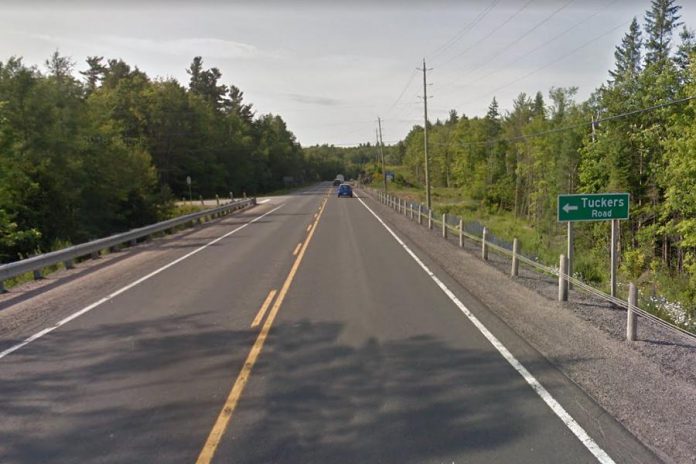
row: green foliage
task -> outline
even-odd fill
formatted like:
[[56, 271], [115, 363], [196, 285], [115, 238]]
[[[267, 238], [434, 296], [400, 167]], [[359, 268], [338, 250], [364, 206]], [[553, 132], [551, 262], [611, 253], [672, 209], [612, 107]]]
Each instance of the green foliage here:
[[[546, 97], [538, 91], [533, 97], [521, 93], [513, 102], [511, 110], [502, 114], [495, 98], [484, 117], [452, 117], [429, 126], [430, 184], [458, 192], [458, 198], [441, 199], [433, 196], [436, 206], [483, 222], [509, 239], [526, 231], [500, 225], [513, 219], [530, 227], [524, 239], [526, 249], [554, 263], [562, 250], [563, 230], [556, 217], [556, 198], [559, 193], [627, 191], [631, 196], [631, 219], [622, 223], [620, 242], [622, 278], [663, 289], [669, 298], [686, 301], [696, 308], [696, 125], [696, 103], [658, 105], [696, 94], [696, 67], [692, 63], [696, 45], [693, 32], [684, 27], [679, 34], [681, 43], [673, 47], [673, 38], [678, 31], [680, 6], [673, 0], [653, 0], [641, 26], [635, 18], [614, 53], [616, 59], [608, 82], [595, 91], [585, 103], [574, 102], [575, 88], [552, 88]], [[609, 226], [605, 223], [576, 225], [576, 271], [587, 280], [602, 284], [608, 280]], [[404, 155], [401, 164], [413, 186], [424, 184], [423, 127], [415, 126], [401, 143]]]
[[50, 250], [56, 243], [78, 243], [163, 219], [174, 213], [173, 199], [188, 196], [187, 176], [191, 176], [193, 197], [201, 196], [254, 194], [303, 183], [309, 178], [316, 178], [318, 167], [306, 157], [281, 117], [272, 115], [255, 117], [251, 105], [243, 103], [243, 94], [236, 86], [221, 85], [221, 72], [215, 68], [205, 69], [201, 57], [195, 57], [189, 71], [191, 78], [188, 89], [174, 80], [151, 79], [144, 73], [120, 60], [88, 57], [84, 84], [73, 76], [74, 62], [55, 52], [46, 63], [47, 73], [25, 65], [19, 57], [0, 62], [0, 262], [10, 261], [43, 250]]

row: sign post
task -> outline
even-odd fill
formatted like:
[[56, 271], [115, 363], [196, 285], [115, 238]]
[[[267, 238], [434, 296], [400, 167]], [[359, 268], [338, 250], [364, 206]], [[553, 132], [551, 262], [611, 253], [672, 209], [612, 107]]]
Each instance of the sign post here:
[[618, 254], [617, 248], [619, 235], [619, 220], [625, 220], [629, 218], [629, 209], [630, 195], [626, 193], [601, 193], [599, 194], [563, 194], [558, 196], [558, 222], [567, 222], [568, 245], [567, 250], [567, 275], [572, 275], [574, 252], [574, 239], [573, 222], [590, 221], [611, 221], [611, 263], [610, 267], [611, 283], [611, 296], [616, 296], [616, 281]]

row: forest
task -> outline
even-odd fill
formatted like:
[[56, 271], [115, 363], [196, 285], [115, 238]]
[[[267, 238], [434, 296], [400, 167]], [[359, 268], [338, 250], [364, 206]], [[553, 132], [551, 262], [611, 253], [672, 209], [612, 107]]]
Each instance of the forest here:
[[[620, 244], [621, 273], [624, 281], [636, 281], [656, 294], [665, 293], [693, 308], [696, 303], [696, 82], [696, 65], [692, 64], [695, 47], [694, 33], [680, 22], [680, 6], [673, 0], [653, 0], [641, 23], [635, 17], [620, 44], [615, 47], [615, 63], [607, 82], [594, 91], [587, 101], [576, 102], [576, 87], [552, 88], [547, 93], [521, 94], [512, 102], [510, 111], [502, 111], [494, 97], [485, 116], [467, 117], [452, 110], [447, 120], [430, 123], [428, 129], [431, 186], [438, 192], [449, 191], [449, 200], [434, 203], [440, 210], [461, 213], [467, 204], [477, 217], [505, 216], [532, 228], [540, 247], [562, 252], [564, 224], [558, 224], [555, 211], [558, 193], [630, 192], [631, 218], [622, 224]], [[587, 281], [606, 281], [609, 240], [609, 223], [587, 223], [578, 226], [576, 272]], [[400, 185], [422, 188], [424, 181], [424, 126], [415, 126], [401, 142], [388, 148], [387, 163], [401, 173], [396, 179]], [[382, 182], [378, 164], [371, 167], [374, 186]]]
[[221, 72], [216, 68], [206, 68], [201, 57], [195, 57], [187, 71], [190, 80], [186, 86], [173, 79], [153, 78], [121, 60], [89, 57], [82, 71], [76, 71], [76, 63], [56, 52], [46, 62], [43, 71], [15, 56], [0, 64], [0, 263], [82, 242], [164, 219], [173, 213], [174, 200], [188, 197], [187, 175], [192, 180], [191, 191], [193, 198], [261, 193], [336, 176], [336, 161], [329, 156], [306, 155], [280, 116], [270, 114], [258, 115], [237, 86], [223, 84]]

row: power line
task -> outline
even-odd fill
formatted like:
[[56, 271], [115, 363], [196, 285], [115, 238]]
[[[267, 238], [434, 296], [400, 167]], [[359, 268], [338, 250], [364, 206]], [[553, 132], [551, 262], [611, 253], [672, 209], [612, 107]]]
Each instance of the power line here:
[[417, 69], [414, 69], [411, 74], [406, 84], [395, 101], [392, 104], [387, 111], [386, 114], [389, 114], [399, 102], [406, 92], [412, 83], [417, 73]]
[[[496, 53], [487, 57], [487, 60], [474, 68], [467, 71], [470, 74], [493, 62], [496, 58], [510, 50], [510, 48], [531, 34], [563, 10], [572, 4], [576, 0], [569, 0], [544, 18], [522, 34], [509, 42]], [[559, 34], [553, 38], [545, 41], [542, 45], [536, 48], [535, 51], [548, 45], [554, 41], [554, 40], [568, 32], [583, 22], [598, 14], [602, 10], [597, 10], [595, 13]], [[460, 78], [456, 78], [444, 85], [448, 86], [458, 81]]]
[[492, 9], [498, 4], [500, 0], [495, 0], [485, 8], [469, 23], [462, 28], [451, 38], [431, 53], [427, 55], [430, 59], [433, 59], [451, 47], [462, 38], [472, 29], [485, 18]]
[[[463, 146], [491, 145], [500, 142], [515, 142], [523, 140], [585, 127], [591, 127], [594, 125], [625, 118], [631, 116], [648, 112], [674, 105], [688, 102], [696, 99], [696, 95], [694, 95], [653, 105], [643, 108], [597, 119], [590, 122], [584, 122], [524, 135], [512, 137], [502, 137], [480, 142], [475, 142], [459, 143]], [[444, 142], [439, 145], [447, 145]]]
[[513, 84], [525, 79], [552, 65], [565, 59], [571, 56], [580, 50], [609, 34], [613, 33], [617, 29], [625, 26], [629, 22], [624, 22], [589, 40], [581, 45], [570, 51], [565, 53], [554, 60], [513, 80], [503, 85], [484, 95], [480, 95], [465, 102], [462, 106], [464, 106], [468, 104], [488, 97], [503, 89], [508, 87]]
[[[506, 63], [506, 67], [518, 62], [552, 43], [561, 37], [588, 21], [602, 12], [618, 0], [613, 0], [608, 6], [604, 6], [585, 18], [538, 46], [524, 54], [519, 56], [510, 62]], [[464, 83], [464, 85], [470, 85], [479, 81], [495, 73], [495, 71], [483, 75], [471, 81]], [[477, 70], [493, 61], [494, 60], [490, 60], [471, 71], [472, 73]]]
[[482, 42], [486, 40], [496, 33], [505, 26], [516, 17], [530, 5], [534, 0], [528, 0], [516, 11], [510, 16], [502, 23], [495, 28], [491, 30], [488, 34], [481, 38], [459, 53], [453, 56], [449, 59], [442, 63], [438, 63], [438, 67], [449, 63], [455, 59], [465, 54], [472, 49]]

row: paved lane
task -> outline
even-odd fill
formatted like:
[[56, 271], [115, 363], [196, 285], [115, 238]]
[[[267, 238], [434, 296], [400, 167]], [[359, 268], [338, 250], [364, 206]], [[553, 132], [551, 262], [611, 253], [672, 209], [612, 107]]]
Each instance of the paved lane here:
[[[279, 197], [246, 214], [247, 222], [283, 204], [281, 208], [0, 360], [0, 462], [138, 462], [195, 463], [217, 430], [220, 434], [208, 456], [214, 463], [570, 463], [599, 462], [358, 199], [328, 198], [323, 209], [325, 184], [304, 194]], [[482, 320], [545, 385], [616, 462], [657, 462], [654, 456], [506, 328], [499, 324], [460, 286], [422, 257], [440, 279]], [[135, 274], [143, 275], [201, 245], [183, 242]], [[217, 238], [239, 226], [239, 218], [214, 225]], [[265, 300], [272, 301], [260, 328], [249, 327]], [[78, 300], [65, 297], [71, 304], [54, 303], [59, 314], [72, 312]], [[95, 285], [80, 301], [102, 297]]]
[[[0, 463], [23, 462], [194, 462], [222, 399], [229, 388], [229, 373], [238, 370], [255, 335], [249, 326], [267, 294], [289, 270], [295, 245], [303, 239], [325, 191], [323, 187], [308, 194], [271, 202], [245, 214], [246, 222], [282, 204], [281, 208], [234, 234], [197, 253], [14, 353], [0, 360]], [[201, 246], [197, 240], [192, 244], [182, 240], [169, 258], [181, 256]], [[215, 227], [220, 236], [239, 226], [239, 218], [229, 218]], [[79, 299], [95, 301], [105, 294], [96, 292]], [[148, 268], [140, 271], [141, 276], [152, 270]]]
[[[492, 463], [568, 463], [599, 462], [494, 348], [358, 200], [331, 198], [270, 336], [213, 462], [278, 463]], [[589, 431], [613, 445], [616, 462], [657, 462], [653, 456], [612, 420], [603, 428]], [[592, 405], [576, 388], [567, 400]], [[544, 366], [538, 355], [533, 364]], [[593, 414], [603, 414], [597, 407]]]

